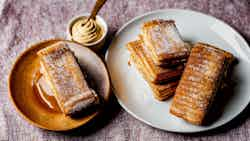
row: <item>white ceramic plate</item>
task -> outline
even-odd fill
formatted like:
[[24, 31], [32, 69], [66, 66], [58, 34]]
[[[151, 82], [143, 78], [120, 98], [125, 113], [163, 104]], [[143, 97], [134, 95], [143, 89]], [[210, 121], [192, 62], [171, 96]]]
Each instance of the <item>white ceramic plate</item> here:
[[[204, 131], [218, 127], [228, 122], [238, 115], [248, 104], [250, 100], [250, 52], [249, 46], [239, 33], [238, 33], [228, 25], [217, 19], [207, 15], [192, 11], [175, 9], [170, 9], [166, 10], [160, 10], [148, 13], [133, 19], [126, 24], [117, 32], [106, 55], [106, 61], [110, 74], [115, 94], [120, 104], [125, 110], [136, 118], [156, 128], [157, 128], [169, 131], [187, 133]], [[153, 19], [160, 19], [158, 18], [167, 19], [172, 19], [176, 21], [177, 27], [185, 40], [196, 42], [198, 41], [212, 44], [232, 53], [238, 58], [239, 62], [235, 67], [233, 75], [233, 79], [237, 82], [235, 87], [233, 96], [230, 99], [225, 106], [222, 116], [209, 126], [196, 126], [188, 123], [170, 114], [169, 110], [172, 99], [162, 102], [155, 100], [152, 95], [152, 92], [147, 84], [142, 77], [137, 71], [133, 65], [131, 66], [128, 65], [129, 53], [126, 48], [125, 44], [136, 39], [138, 34], [140, 33], [140, 28], [143, 22]]]

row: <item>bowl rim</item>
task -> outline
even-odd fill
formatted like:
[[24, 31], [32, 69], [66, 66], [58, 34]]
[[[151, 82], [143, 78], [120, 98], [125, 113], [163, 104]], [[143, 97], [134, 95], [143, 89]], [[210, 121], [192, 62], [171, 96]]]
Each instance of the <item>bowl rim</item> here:
[[[94, 42], [85, 44], [79, 43], [82, 44], [84, 46], [89, 47], [94, 46], [100, 43], [104, 40], [107, 35], [108, 31], [108, 27], [107, 23], [104, 19], [104, 18], [99, 15], [96, 15], [96, 18], [101, 22], [99, 22], [103, 28], [104, 30], [104, 32], [102, 33], [104, 33], [101, 38]], [[72, 41], [76, 42], [78, 41], [73, 40], [72, 36], [71, 31], [72, 26], [75, 21], [79, 19], [90, 15], [90, 13], [82, 13], [84, 14], [80, 14], [72, 17], [67, 24], [67, 38], [68, 40], [72, 40]]]
[[92, 120], [104, 110], [100, 109], [98, 110], [92, 114], [85, 120], [80, 124], [76, 126], [74, 126], [70, 128], [57, 129], [55, 128], [50, 128], [40, 124], [30, 119], [27, 115], [23, 113], [17, 105], [12, 93], [11, 86], [12, 77], [15, 69], [18, 63], [22, 58], [25, 54], [34, 49], [39, 45], [48, 42], [52, 41], [56, 42], [60, 41], [64, 41], [78, 44], [79, 45], [86, 48], [98, 58], [98, 59], [105, 68], [105, 74], [108, 78], [107, 92], [107, 96], [106, 101], [109, 102], [111, 94], [111, 85], [110, 76], [105, 63], [104, 62], [95, 52], [79, 43], [73, 41], [67, 40], [60, 38], [51, 38], [53, 39], [48, 39], [37, 42], [27, 46], [29, 47], [27, 48], [16, 57], [8, 75], [8, 96], [12, 104], [19, 115], [29, 123], [37, 127], [51, 131], [66, 131], [74, 129], [84, 125], [88, 123]]

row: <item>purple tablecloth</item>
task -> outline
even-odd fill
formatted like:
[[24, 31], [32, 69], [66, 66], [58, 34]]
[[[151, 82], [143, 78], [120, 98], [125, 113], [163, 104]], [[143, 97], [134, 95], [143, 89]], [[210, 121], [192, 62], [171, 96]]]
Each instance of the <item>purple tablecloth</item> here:
[[[66, 38], [66, 33], [65, 31], [67, 23], [72, 16], [90, 11], [95, 1], [93, 0], [0, 0], [0, 140], [22, 141], [35, 140], [33, 141], [56, 140], [88, 140], [92, 141], [97, 140], [115, 140], [119, 141], [128, 140], [138, 141], [146, 140], [150, 141], [167, 140], [176, 140], [180, 141], [197, 140], [209, 141], [213, 140], [224, 141], [235, 141], [240, 140], [245, 141], [250, 140], [250, 132], [249, 107], [235, 120], [223, 127], [209, 132], [194, 134], [180, 134], [167, 132], [155, 129], [135, 119], [120, 107], [114, 98], [105, 115], [100, 117], [87, 126], [70, 132], [61, 133], [48, 131], [37, 128], [27, 123], [18, 115], [8, 98], [7, 80], [10, 69], [16, 57], [30, 44], [46, 39], [59, 37], [60, 38]], [[190, 9], [208, 14], [217, 17], [232, 26], [242, 34], [246, 40], [250, 41], [250, 0], [156, 0], [108, 0], [100, 12], [100, 15], [103, 16], [108, 23], [110, 32], [108, 41], [112, 40], [112, 36], [121, 26], [132, 18], [147, 12], [159, 9], [178, 8]]]

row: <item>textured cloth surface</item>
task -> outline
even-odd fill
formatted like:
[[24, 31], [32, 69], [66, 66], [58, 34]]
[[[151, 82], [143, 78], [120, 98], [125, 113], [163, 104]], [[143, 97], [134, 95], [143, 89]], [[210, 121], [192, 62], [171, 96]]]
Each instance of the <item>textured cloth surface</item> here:
[[[4, 140], [17, 141], [33, 141], [72, 140], [76, 141], [81, 140], [99, 141], [104, 140], [125, 141], [129, 140], [138, 141], [146, 140], [151, 141], [167, 140], [172, 141], [176, 140], [181, 141], [188, 141], [192, 140], [199, 141], [209, 141], [213, 140], [222, 141], [245, 141], [250, 140], [250, 120], [249, 118], [250, 108], [248, 108], [239, 116], [233, 121], [219, 129], [203, 133], [191, 134], [179, 134], [162, 131], [151, 127], [137, 120], [131, 116], [118, 105], [115, 99], [114, 99], [105, 115], [99, 118], [86, 126], [70, 132], [65, 132], [61, 133], [48, 131], [37, 128], [24, 121], [17, 113], [8, 98], [7, 80], [9, 71], [17, 56], [28, 47], [29, 44], [35, 43], [41, 40], [52, 38], [66, 38], [66, 30], [67, 22], [75, 15], [90, 11], [95, 1], [93, 0], [0, 0], [0, 93], [0, 141]], [[244, 36], [246, 40], [250, 41], [250, 0], [119, 0], [108, 0], [100, 13], [108, 23], [110, 32], [108, 41], [112, 40], [112, 35], [125, 23], [132, 18], [147, 12], [159, 9], [174, 8], [190, 9], [202, 12], [216, 17], [224, 21], [233, 27]]]

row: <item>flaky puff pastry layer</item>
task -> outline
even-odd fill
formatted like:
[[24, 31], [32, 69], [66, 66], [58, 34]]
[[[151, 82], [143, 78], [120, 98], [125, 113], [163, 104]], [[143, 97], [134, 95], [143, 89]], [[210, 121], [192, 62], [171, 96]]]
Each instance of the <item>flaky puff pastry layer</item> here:
[[140, 62], [142, 62], [144, 69], [145, 67], [146, 72], [145, 74], [148, 81], [154, 83], [158, 84], [161, 83], [174, 79], [179, 78], [183, 72], [184, 66], [183, 64], [177, 65], [179, 66], [163, 67], [158, 67], [160, 66], [155, 65], [146, 48], [141, 40], [137, 40], [135, 41], [129, 42], [127, 45], [127, 47], [131, 54], [136, 56], [136, 59], [140, 60]]
[[222, 80], [229, 67], [232, 62], [233, 58], [234, 58], [232, 54], [222, 50], [210, 45], [202, 43], [198, 43], [192, 48], [191, 53], [185, 68], [179, 84], [176, 90], [175, 94], [170, 110], [171, 113], [191, 123], [199, 125], [203, 124], [205, 117], [210, 109], [218, 90], [222, 84]]
[[79, 66], [74, 55], [70, 50], [67, 44], [63, 42], [59, 42], [41, 50], [38, 53], [40, 60], [41, 67], [42, 73], [45, 77], [51, 88], [53, 92], [57, 102], [62, 112], [67, 115], [72, 115], [89, 107], [98, 103], [99, 103], [99, 99], [97, 95], [94, 90], [89, 87]]
[[[127, 47], [130, 52], [131, 56], [130, 57], [131, 60], [147, 82], [151, 88], [153, 92], [153, 96], [158, 100], [162, 101], [165, 100], [174, 94], [176, 88], [178, 84], [178, 79], [182, 73], [182, 69], [173, 70], [169, 69], [159, 68], [161, 67], [156, 66], [152, 63], [152, 59], [150, 62], [150, 58], [147, 58], [145, 53], [143, 50], [142, 42], [138, 40], [134, 41], [127, 44]], [[159, 84], [152, 83], [158, 78], [153, 76], [157, 76], [161, 78], [160, 79], [164, 78], [170, 80], [169, 81]]]
[[185, 44], [180, 35], [177, 29], [174, 21], [170, 20], [166, 20], [158, 19], [159, 20], [155, 20], [149, 21], [144, 23], [141, 30], [142, 30], [142, 36], [143, 41], [149, 50], [150, 50], [151, 56], [155, 64], [160, 66], [165, 65], [172, 65], [170, 64], [165, 64], [167, 59], [169, 63], [171, 61], [169, 60], [183, 59], [187, 58], [189, 55], [190, 51], [190, 47]]

